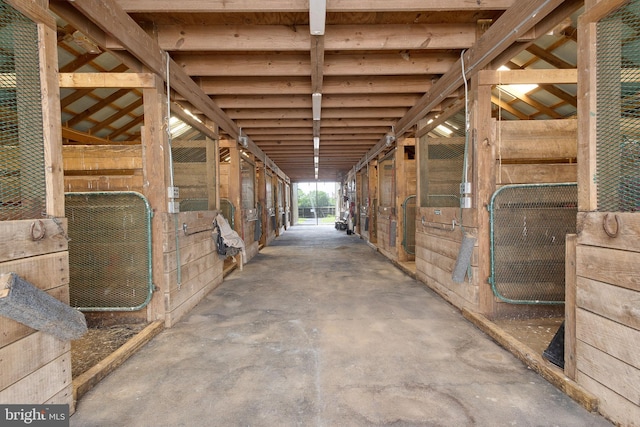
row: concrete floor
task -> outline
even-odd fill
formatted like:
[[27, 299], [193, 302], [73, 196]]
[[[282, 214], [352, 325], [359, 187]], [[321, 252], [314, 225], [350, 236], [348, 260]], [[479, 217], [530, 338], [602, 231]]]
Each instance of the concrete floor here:
[[333, 226], [294, 226], [239, 271], [234, 272], [177, 325], [159, 335], [79, 401], [71, 426], [369, 426], [373, 425], [476, 426], [610, 426], [606, 420], [588, 412], [529, 369], [468, 322], [453, 308], [425, 287], [404, 274], [358, 238], [336, 230]]

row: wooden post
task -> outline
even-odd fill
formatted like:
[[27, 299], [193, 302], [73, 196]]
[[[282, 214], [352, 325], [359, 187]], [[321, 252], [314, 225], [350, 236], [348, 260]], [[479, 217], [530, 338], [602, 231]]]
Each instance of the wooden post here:
[[566, 236], [565, 257], [565, 322], [564, 353], [564, 373], [571, 379], [576, 380], [577, 369], [576, 358], [576, 303], [577, 283], [576, 260], [577, 234], [570, 234]]
[[582, 212], [597, 210], [597, 201], [596, 186], [594, 179], [596, 172], [596, 130], [597, 112], [596, 79], [590, 77], [597, 74], [597, 51], [592, 47], [596, 45], [596, 23], [584, 23], [578, 26], [578, 97], [577, 113], [578, 121], [578, 156], [577, 160], [578, 168], [578, 210]]
[[144, 113], [144, 125], [141, 130], [141, 137], [143, 149], [143, 191], [150, 204], [154, 214], [152, 220], [152, 276], [156, 290], [147, 308], [147, 320], [152, 321], [165, 319], [164, 296], [169, 294], [169, 283], [165, 282], [164, 270], [163, 235], [163, 222], [168, 216], [168, 195], [167, 191], [169, 167], [167, 154], [169, 149], [168, 138], [164, 128], [167, 111], [163, 82], [159, 77], [155, 76], [155, 87], [143, 89]]
[[39, 42], [39, 57], [42, 100], [44, 150], [46, 197], [46, 208], [47, 214], [56, 217], [65, 217], [64, 196], [64, 188], [61, 129], [60, 93], [58, 84], [57, 37], [55, 29], [43, 24], [38, 24]]
[[495, 299], [488, 279], [491, 275], [490, 266], [490, 231], [488, 206], [495, 187], [495, 122], [491, 117], [491, 85], [478, 85], [478, 78], [472, 78], [471, 83], [471, 91], [473, 95], [473, 103], [470, 107], [472, 112], [472, 135], [475, 135], [470, 143], [470, 150], [473, 150], [473, 165], [471, 177], [472, 182], [474, 206], [477, 220], [476, 224], [478, 228], [478, 275], [476, 279], [479, 289], [478, 311], [489, 318], [493, 317], [495, 309]]

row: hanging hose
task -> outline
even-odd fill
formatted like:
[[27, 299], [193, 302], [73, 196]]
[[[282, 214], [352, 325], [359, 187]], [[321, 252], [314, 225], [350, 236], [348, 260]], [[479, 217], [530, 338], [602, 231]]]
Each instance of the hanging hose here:
[[459, 222], [462, 235], [461, 245], [452, 274], [452, 280], [457, 283], [464, 283], [465, 273], [468, 277], [470, 283], [472, 278], [471, 261], [474, 245], [475, 247], [476, 238], [465, 232], [463, 224], [463, 201], [468, 193], [462, 188], [468, 184], [468, 161], [469, 139], [469, 133], [470, 125], [468, 103], [468, 86], [465, 72], [464, 55], [465, 51], [462, 51], [460, 56], [461, 60], [461, 70], [465, 91], [465, 139], [463, 159], [463, 164], [462, 183], [460, 191], [461, 198], [460, 203], [460, 217]]

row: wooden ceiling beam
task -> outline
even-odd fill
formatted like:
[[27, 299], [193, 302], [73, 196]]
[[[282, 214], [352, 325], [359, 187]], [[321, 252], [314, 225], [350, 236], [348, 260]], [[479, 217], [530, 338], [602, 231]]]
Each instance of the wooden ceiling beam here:
[[[323, 80], [323, 96], [333, 94], [343, 95], [356, 94], [423, 94], [432, 87], [432, 82], [436, 80], [435, 76], [399, 75], [392, 74], [388, 76], [325, 76]], [[212, 95], [270, 95], [311, 94], [311, 85], [309, 77], [299, 76], [291, 76], [286, 78], [274, 76], [256, 77], [237, 77], [201, 77], [197, 79], [200, 88], [206, 93]]]
[[[258, 109], [237, 109], [225, 110], [229, 117], [234, 120], [248, 119], [263, 120], [271, 119], [275, 120], [286, 119], [312, 119], [312, 113], [311, 109], [279, 109], [262, 108]], [[394, 117], [401, 118], [409, 108], [395, 107], [373, 107], [371, 108], [364, 107], [360, 108], [322, 108], [322, 119], [341, 118], [390, 118]]]
[[91, 128], [89, 132], [94, 134], [119, 119], [130, 113], [136, 109], [143, 106], [143, 100], [140, 98], [121, 109], [116, 112], [107, 118]]
[[[184, 51], [190, 52], [225, 51], [265, 52], [272, 51], [284, 52], [307, 51], [320, 36], [310, 35], [308, 26], [264, 25], [161, 25], [157, 27], [158, 43], [162, 49], [173, 52]], [[323, 42], [325, 51], [368, 51], [393, 50], [464, 49], [472, 45], [476, 37], [476, 24], [458, 23], [450, 24], [407, 24], [349, 25], [327, 25]]]
[[107, 139], [98, 137], [87, 133], [78, 131], [69, 127], [63, 126], [62, 129], [62, 136], [63, 140], [67, 140], [63, 143], [74, 145], [78, 144], [89, 145], [107, 145], [118, 144]]
[[[333, 148], [358, 147], [361, 149], [364, 147], [368, 149], [376, 143], [379, 137], [379, 134], [371, 138], [356, 140], [347, 139], [343, 140], [335, 140], [331, 141], [325, 140], [321, 140], [321, 147]], [[267, 151], [281, 148], [289, 150], [293, 147], [312, 147], [313, 144], [310, 138], [306, 140], [289, 140], [263, 141], [257, 142], [262, 149]]]
[[547, 50], [542, 48], [534, 44], [532, 44], [526, 48], [527, 51], [542, 60], [559, 69], [575, 69], [576, 65], [568, 63]]
[[497, 105], [499, 108], [504, 110], [512, 114], [518, 118], [522, 120], [528, 120], [531, 118], [515, 108], [504, 100], [499, 98], [493, 95], [491, 98], [493, 104]]
[[101, 2], [76, 2], [70, 3], [105, 33], [113, 37], [141, 62], [151, 70], [166, 80], [169, 76], [167, 76], [167, 59], [169, 63], [169, 70], [172, 87], [188, 99], [191, 103], [234, 137], [238, 136], [238, 128], [210, 98], [200, 91], [196, 84], [192, 81], [176, 63], [167, 58], [162, 50], [153, 39], [128, 16], [126, 12], [122, 10], [114, 0], [105, 0]]
[[86, 119], [95, 113], [99, 111], [108, 106], [117, 100], [126, 95], [130, 92], [130, 89], [120, 89], [90, 107], [79, 113], [66, 122], [66, 126], [72, 127]]
[[[560, 0], [531, 0], [526, 2], [520, 2], [507, 10], [464, 55], [465, 73], [467, 79], [472, 77], [498, 57], [501, 53], [517, 41], [519, 36], [533, 27], [556, 9], [564, 1]], [[421, 118], [435, 106], [441, 103], [444, 98], [453, 92], [458, 90], [463, 83], [462, 78], [461, 62], [459, 59], [454, 66], [433, 85], [432, 89], [396, 124], [396, 133], [401, 135], [415, 125], [417, 121]], [[384, 146], [385, 141], [381, 138], [380, 142], [373, 148], [369, 154], [373, 155]], [[518, 31], [514, 31], [514, 23], [518, 23], [517, 27]], [[572, 3], [579, 4], [579, 1], [568, 0]]]
[[[219, 77], [242, 76], [246, 77], [285, 76], [307, 76], [311, 74], [311, 62], [308, 54], [259, 54], [251, 55], [213, 54], [192, 55], [181, 53], [173, 55], [174, 60], [181, 70], [191, 76], [210, 77], [215, 76]], [[438, 75], [446, 73], [456, 61], [457, 55], [446, 53], [431, 54], [413, 53], [383, 54], [325, 54], [323, 74], [327, 76], [422, 75]]]
[[[61, 108], [65, 109], [64, 108], [84, 97], [88, 95], [96, 89], [92, 87], [93, 88], [79, 89], [61, 99]], [[123, 72], [128, 70], [128, 66], [121, 64], [112, 69], [110, 72], [118, 73]]]
[[[239, 95], [232, 95], [214, 96], [213, 99], [222, 109], [257, 108], [311, 108], [311, 98], [306, 95], [263, 95], [259, 96]], [[366, 107], [412, 107], [420, 97], [418, 94], [400, 94], [396, 95], [392, 94], [346, 95], [322, 95], [322, 108], [343, 108]]]
[[[311, 127], [293, 127], [289, 128], [283, 127], [273, 127], [271, 128], [252, 128], [250, 132], [251, 138], [257, 140], [267, 138], [273, 138], [281, 135], [311, 137], [314, 135]], [[321, 129], [320, 137], [323, 138], [340, 137], [342, 135], [376, 134], [379, 134], [388, 131], [388, 127], [380, 126], [377, 127], [374, 126], [370, 127], [347, 127], [341, 128], [337, 127], [333, 127]]]
[[[254, 128], [264, 128], [293, 127], [312, 128], [313, 125], [312, 120], [301, 120], [238, 120], [238, 125], [245, 129]], [[348, 119], [344, 120], [338, 119], [323, 119], [321, 122], [322, 128], [337, 127], [356, 127], [379, 126], [384, 126], [388, 127], [395, 124], [395, 120], [387, 119]], [[251, 134], [248, 130], [247, 134]]]
[[70, 62], [59, 68], [59, 73], [70, 73], [74, 72], [85, 65], [86, 65], [101, 55], [103, 53], [96, 53], [86, 52], [78, 56]]
[[110, 138], [114, 139], [121, 135], [125, 133], [132, 128], [140, 124], [144, 121], [144, 116], [142, 115], [135, 118], [126, 124], [110, 134]]
[[[219, 13], [264, 12], [268, 13], [281, 12], [308, 12], [308, 0], [273, 0], [257, 2], [253, 0], [183, 0], [179, 2], [172, 0], [117, 0], [118, 5], [129, 13]], [[385, 0], [366, 0], [354, 2], [353, 0], [327, 0], [327, 12], [382, 12], [421, 11], [425, 12], [452, 11], [505, 10], [514, 4], [517, 0], [476, 0], [471, 2], [467, 0], [396, 0], [392, 2]]]
[[311, 78], [311, 89], [312, 93], [322, 93], [323, 89], [324, 70], [325, 58], [325, 36], [321, 35], [322, 36], [310, 36], [310, 56]]
[[[125, 47], [129, 53], [156, 74], [166, 81], [170, 80], [172, 88], [188, 100], [193, 106], [204, 114], [232, 137], [236, 138], [239, 134], [239, 128], [199, 87], [158, 45], [114, 0], [103, 0], [99, 2], [90, 2], [86, 1], [70, 3], [74, 7], [92, 22], [92, 26], [100, 29], [106, 35], [112, 37]], [[259, 160], [269, 163], [264, 154], [253, 142], [249, 140], [249, 149]], [[284, 180], [289, 179], [274, 165], [275, 172]]]

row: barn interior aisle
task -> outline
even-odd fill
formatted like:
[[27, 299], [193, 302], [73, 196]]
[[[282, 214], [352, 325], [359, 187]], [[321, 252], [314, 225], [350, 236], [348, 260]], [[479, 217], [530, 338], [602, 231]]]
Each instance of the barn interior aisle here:
[[601, 417], [590, 413], [532, 371], [462, 317], [459, 311], [397, 268], [360, 239], [329, 226], [294, 226], [241, 269], [235, 271], [172, 328], [161, 333], [79, 401], [70, 425], [80, 426], [189, 425], [267, 425], [458, 425], [541, 425], [588, 426], [611, 425]]

